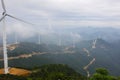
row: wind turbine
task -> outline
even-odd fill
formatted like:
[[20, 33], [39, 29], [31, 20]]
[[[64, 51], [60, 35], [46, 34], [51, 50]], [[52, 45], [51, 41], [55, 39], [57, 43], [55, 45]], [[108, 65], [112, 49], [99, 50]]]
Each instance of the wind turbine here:
[[72, 47], [75, 48], [75, 41], [74, 36], [76, 36], [72, 33], [74, 32], [71, 32], [72, 42]]
[[18, 44], [18, 37], [16, 33], [15, 36], [15, 44]]
[[96, 45], [98, 38], [94, 40], [93, 39], [93, 43], [92, 48], [95, 49], [96, 47]]
[[61, 46], [62, 44], [61, 35], [60, 31], [58, 35], [59, 39], [58, 37], [59, 41], [58, 39], [58, 45]]
[[[30, 24], [32, 23], [29, 23], [21, 19], [15, 17], [7, 13], [6, 10], [5, 5], [3, 0], [1, 0], [3, 11], [1, 19], [0, 17], [0, 22], [3, 21], [3, 50], [4, 64], [4, 74], [5, 74], [9, 73], [8, 66], [8, 61], [7, 48], [7, 43], [6, 38], [7, 40], [6, 33], [6, 26], [5, 23], [6, 25], [5, 20], [6, 17], [10, 17], [19, 21], [29, 24]], [[33, 25], [34, 24], [32, 24], [32, 25]]]
[[53, 31], [52, 24], [51, 25], [51, 20], [48, 16], [48, 29], [51, 33]]
[[38, 44], [41, 44], [41, 35], [42, 34], [38, 33]]

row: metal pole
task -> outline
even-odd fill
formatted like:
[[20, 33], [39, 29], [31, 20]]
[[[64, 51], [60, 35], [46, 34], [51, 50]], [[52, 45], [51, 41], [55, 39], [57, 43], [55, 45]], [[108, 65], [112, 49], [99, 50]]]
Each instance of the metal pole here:
[[8, 68], [8, 61], [7, 50], [7, 46], [6, 35], [6, 31], [5, 18], [3, 20], [3, 51], [4, 63], [4, 74], [5, 74], [9, 73]]

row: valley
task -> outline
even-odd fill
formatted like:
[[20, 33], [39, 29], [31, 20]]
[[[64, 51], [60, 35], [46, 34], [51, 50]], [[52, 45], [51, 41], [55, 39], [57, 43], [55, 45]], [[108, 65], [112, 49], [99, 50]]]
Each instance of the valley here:
[[[8, 47], [9, 66], [14, 67], [12, 66], [21, 67], [25, 67], [25, 68], [29, 67], [31, 68], [35, 66], [41, 66], [45, 64], [66, 64], [68, 65], [77, 71], [82, 73], [83, 74], [88, 76], [89, 77], [94, 72], [95, 68], [102, 67], [109, 69], [111, 69], [110, 73], [111, 72], [114, 75], [119, 75], [119, 69], [120, 71], [119, 64], [120, 62], [118, 61], [119, 59], [119, 50], [117, 47], [113, 46], [112, 47], [110, 46], [111, 44], [101, 39], [97, 39], [97, 42], [96, 40], [94, 45], [93, 42], [93, 40], [81, 42], [76, 44], [75, 47], [67, 46], [60, 46], [54, 45], [48, 44], [50, 45], [41, 44], [29, 43], [25, 42], [17, 44], [16, 48], [14, 44], [14, 46], [13, 45]], [[3, 60], [2, 57], [2, 53], [0, 53], [1, 57], [0, 61], [0, 65], [3, 65], [2, 64]], [[92, 48], [93, 44], [95, 47], [96, 48]], [[113, 59], [112, 62], [108, 62], [111, 61], [111, 58]], [[15, 48], [11, 50], [12, 47], [13, 47]], [[112, 66], [107, 66], [110, 65]], [[0, 66], [1, 68], [2, 66]], [[117, 52], [114, 52], [115, 51]], [[117, 63], [114, 63], [115, 62]]]

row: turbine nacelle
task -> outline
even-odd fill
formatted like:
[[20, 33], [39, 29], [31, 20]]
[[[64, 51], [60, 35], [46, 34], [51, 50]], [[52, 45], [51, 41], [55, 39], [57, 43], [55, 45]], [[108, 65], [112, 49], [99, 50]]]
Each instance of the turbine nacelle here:
[[2, 15], [6, 15], [6, 12], [3, 12]]

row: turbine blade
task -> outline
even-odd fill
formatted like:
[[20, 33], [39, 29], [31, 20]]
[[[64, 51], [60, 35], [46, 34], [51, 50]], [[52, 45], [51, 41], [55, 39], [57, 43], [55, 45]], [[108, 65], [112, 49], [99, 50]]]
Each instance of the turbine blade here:
[[0, 22], [4, 19], [6, 15], [4, 15], [0, 18]]
[[5, 5], [3, 0], [1, 0], [3, 10], [4, 10], [5, 13], [6, 11]]
[[20, 19], [8, 14], [5, 15], [8, 16], [19, 21], [23, 22], [27, 24], [34, 25], [34, 24], [28, 22], [21, 19]]

